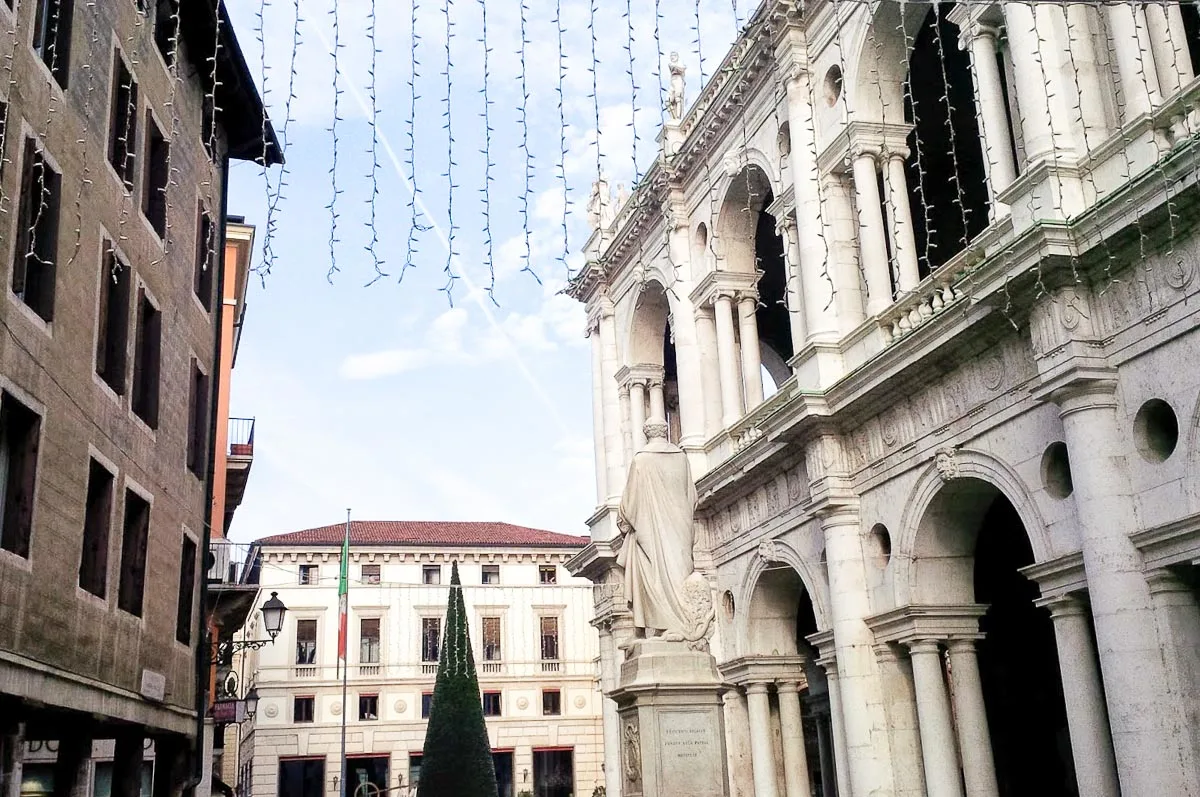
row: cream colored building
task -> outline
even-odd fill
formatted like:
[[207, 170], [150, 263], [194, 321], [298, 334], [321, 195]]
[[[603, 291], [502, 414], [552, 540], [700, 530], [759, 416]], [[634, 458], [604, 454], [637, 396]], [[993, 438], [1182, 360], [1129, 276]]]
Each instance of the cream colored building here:
[[[666, 421], [691, 463], [698, 490], [696, 561], [711, 579], [718, 626], [711, 646], [723, 679], [729, 793], [735, 797], [1053, 796], [1138, 797], [1200, 794], [1200, 381], [1199, 81], [1200, 13], [1192, 3], [848, 2], [765, 0], [702, 90], [696, 75], [674, 78], [657, 161], [619, 207], [602, 180], [592, 194], [586, 266], [571, 287], [590, 315], [598, 504], [590, 520], [591, 544], [569, 567], [595, 581], [604, 689], [613, 690], [631, 627], [615, 556], [620, 544], [615, 517], [631, 456], [645, 444], [643, 421]], [[608, 797], [642, 793], [637, 767], [623, 768], [618, 706], [604, 699]]]
[[[351, 531], [348, 639], [347, 758], [351, 785], [365, 777], [381, 788], [411, 787], [417, 777], [434, 682], [453, 560], [458, 562], [489, 734], [504, 797], [528, 792], [539, 797], [585, 797], [603, 782], [597, 631], [591, 626], [592, 585], [569, 574], [562, 564], [581, 550], [587, 539], [499, 523], [354, 521]], [[274, 644], [247, 655], [247, 674], [261, 697], [256, 717], [242, 726], [238, 790], [252, 797], [314, 797], [338, 794], [342, 688], [337, 661], [339, 558], [344, 526], [338, 525], [264, 538], [252, 546], [249, 578], [261, 584], [261, 601], [277, 592], [288, 608], [284, 630]], [[250, 636], [263, 633], [248, 625]]]

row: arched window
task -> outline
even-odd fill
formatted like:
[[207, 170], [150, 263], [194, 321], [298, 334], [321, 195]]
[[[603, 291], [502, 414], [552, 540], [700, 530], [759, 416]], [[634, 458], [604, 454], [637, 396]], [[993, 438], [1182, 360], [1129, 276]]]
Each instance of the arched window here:
[[930, 9], [914, 41], [905, 88], [905, 120], [914, 125], [907, 141], [910, 153], [905, 165], [921, 278], [928, 275], [964, 249], [967, 243], [988, 225], [988, 194], [969, 54], [958, 48], [959, 28], [946, 17], [955, 4], [940, 1]]

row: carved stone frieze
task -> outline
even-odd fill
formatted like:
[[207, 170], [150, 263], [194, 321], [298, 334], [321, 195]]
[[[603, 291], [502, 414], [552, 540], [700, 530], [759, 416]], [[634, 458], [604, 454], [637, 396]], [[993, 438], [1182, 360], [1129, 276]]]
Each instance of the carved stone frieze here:
[[943, 447], [936, 451], [934, 460], [939, 474], [943, 481], [949, 481], [958, 478], [959, 474], [959, 469], [956, 451], [953, 447]]

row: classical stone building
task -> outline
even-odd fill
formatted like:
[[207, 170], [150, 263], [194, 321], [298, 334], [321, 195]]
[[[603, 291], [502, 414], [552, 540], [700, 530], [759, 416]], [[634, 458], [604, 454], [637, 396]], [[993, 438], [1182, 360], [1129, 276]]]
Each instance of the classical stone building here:
[[164, 797], [199, 781], [200, 763], [194, 752], [205, 701], [197, 676], [209, 663], [200, 620], [204, 598], [201, 557], [207, 545], [213, 455], [212, 376], [221, 366], [217, 335], [224, 306], [213, 293], [224, 240], [226, 184], [231, 159], [277, 161], [281, 156], [222, 2], [24, 0], [0, 4], [0, 53], [4, 64], [0, 92], [0, 405], [0, 795], [19, 793], [24, 752], [55, 752], [51, 776], [56, 794], [85, 793], [97, 771], [91, 753], [107, 755], [112, 795], [136, 795], [148, 748], [156, 751], [152, 791]]
[[[364, 778], [393, 794], [414, 795], [437, 671], [452, 560], [458, 562], [485, 714], [502, 797], [590, 795], [603, 782], [597, 632], [591, 625], [592, 584], [570, 575], [562, 565], [581, 550], [587, 539], [501, 523], [353, 521], [351, 528], [348, 601], [347, 778], [354, 787]], [[317, 797], [355, 792], [339, 788], [342, 681], [338, 660], [339, 559], [345, 527], [337, 525], [263, 538], [252, 545], [250, 578], [261, 586], [264, 599], [275, 592], [288, 607], [285, 627], [276, 642], [246, 656], [246, 680], [256, 686], [260, 699], [257, 715], [242, 726], [238, 794], [254, 797]], [[253, 617], [247, 627], [251, 639], [262, 635]]]
[[[631, 629], [615, 559], [622, 540], [614, 521], [630, 457], [644, 445], [643, 421], [665, 421], [690, 459], [698, 493], [696, 560], [711, 580], [718, 622], [711, 645], [723, 679], [729, 791], [739, 797], [930, 795], [1200, 795], [1200, 511], [1199, 232], [1197, 227], [1200, 18], [1192, 4], [795, 2], [766, 0], [689, 109], [682, 70], [675, 66], [658, 160], [619, 208], [602, 179], [593, 193], [586, 267], [571, 288], [591, 318], [598, 501], [589, 547], [568, 566], [596, 582], [603, 683], [611, 691]], [[608, 797], [641, 793], [637, 772], [621, 770], [617, 705], [604, 700]]]

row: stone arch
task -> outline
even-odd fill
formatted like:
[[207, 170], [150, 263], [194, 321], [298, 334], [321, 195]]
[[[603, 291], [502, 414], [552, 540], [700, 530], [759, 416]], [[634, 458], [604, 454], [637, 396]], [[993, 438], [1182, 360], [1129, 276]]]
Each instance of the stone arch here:
[[[842, 95], [849, 115], [854, 119], [903, 123], [904, 88], [911, 45], [930, 10], [929, 4], [900, 3], [893, 0], [875, 3], [867, 24], [857, 26], [846, 47], [850, 54], [844, 59], [848, 69], [853, 68], [851, 75], [843, 75]], [[864, 4], [864, 14], [871, 8], [870, 4]]]
[[630, 323], [628, 354], [630, 365], [645, 365], [664, 366], [664, 345], [669, 323], [670, 309], [668, 295], [662, 282], [657, 279], [649, 279], [642, 283], [638, 290]]
[[[796, 599], [787, 604], [788, 597], [798, 598], [806, 593], [811, 601], [815, 620], [819, 629], [826, 629], [832, 626], [827, 583], [818, 566], [805, 560], [790, 544], [776, 538], [763, 549], [767, 556], [757, 552], [751, 556], [738, 589], [735, 605], [743, 608], [735, 613], [733, 632], [739, 655], [748, 655], [755, 652], [752, 638], [751, 619], [763, 620], [763, 616], [755, 617], [756, 610], [774, 610], [774, 601], [762, 602], [771, 590], [760, 589], [765, 585], [763, 579], [773, 572], [792, 572], [799, 587], [791, 594], [786, 589], [774, 591], [774, 595], [781, 607], [791, 613], [779, 618], [783, 629], [787, 623], [788, 636], [791, 640], [795, 621]], [[781, 655], [789, 654], [781, 651]]]
[[969, 527], [972, 513], [983, 515], [975, 498], [990, 492], [1003, 496], [1011, 503], [1024, 528], [1036, 561], [1046, 561], [1055, 555], [1040, 512], [1023, 480], [1006, 463], [982, 451], [963, 449], [952, 452], [938, 451], [938, 460], [928, 465], [918, 480], [905, 507], [892, 556], [896, 605], [930, 602], [920, 588], [922, 572], [939, 574], [925, 579], [937, 578], [943, 595], [936, 602], [953, 602], [953, 594], [966, 591], [965, 602], [971, 602], [970, 567], [961, 563], [973, 561], [974, 538], [937, 538], [935, 530], [937, 515], [956, 511], [951, 507], [962, 506], [961, 513], [954, 519]]

